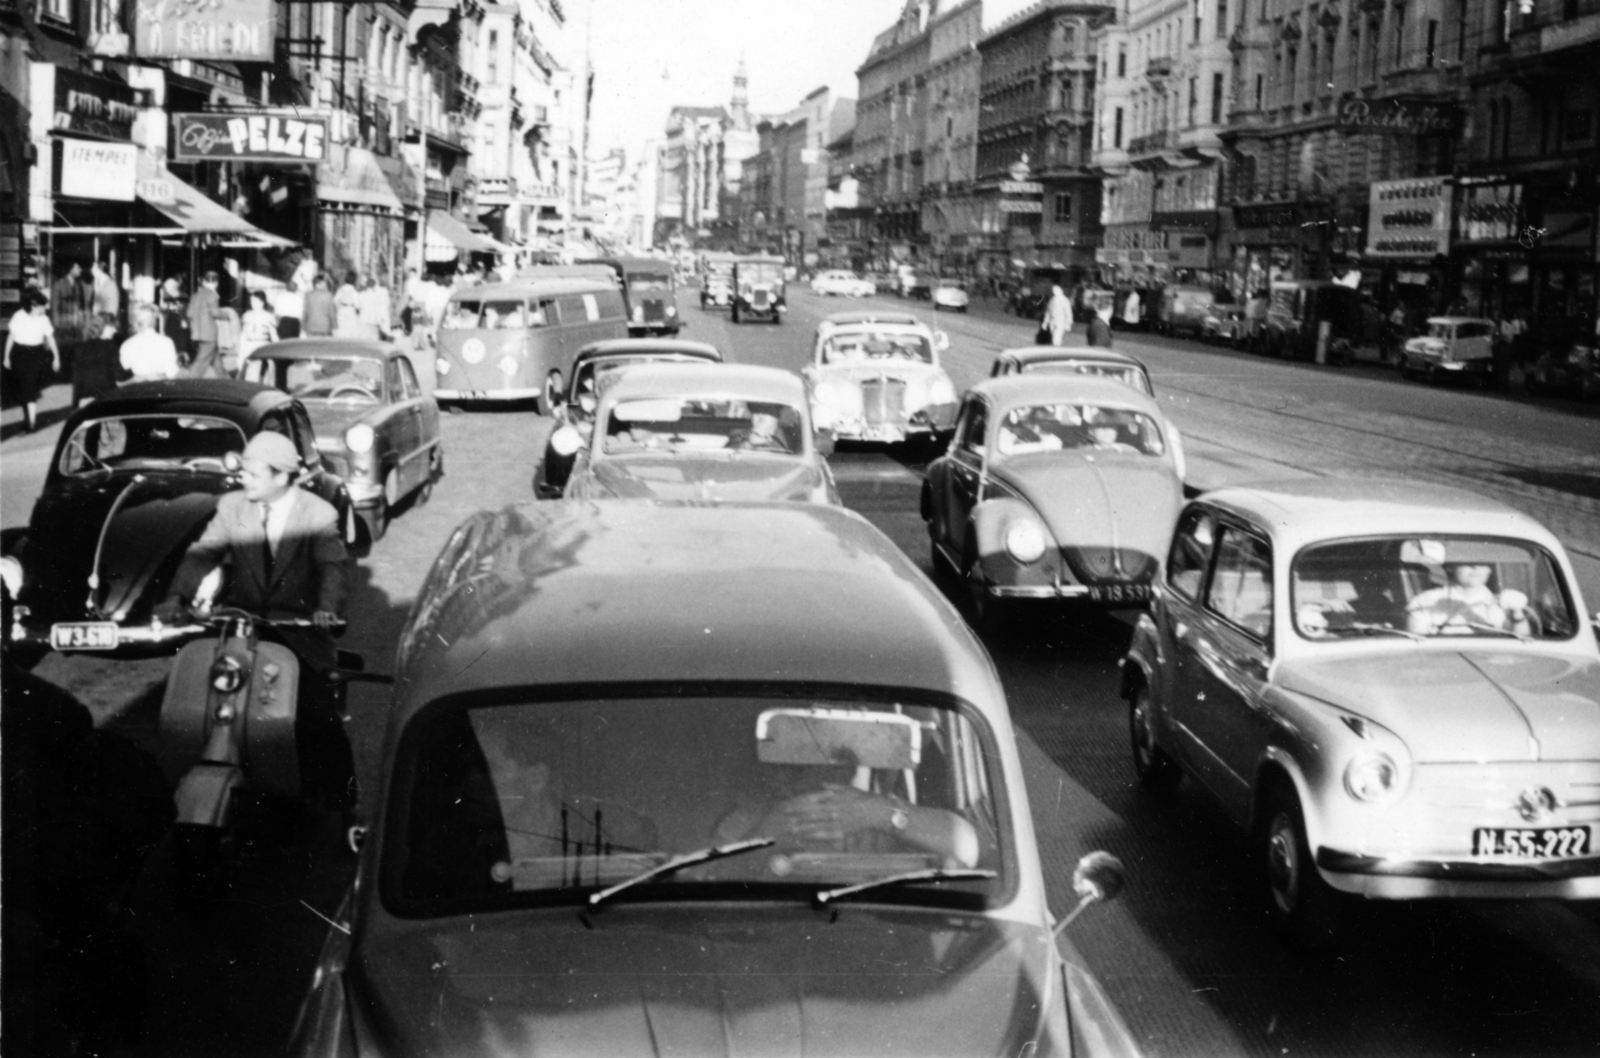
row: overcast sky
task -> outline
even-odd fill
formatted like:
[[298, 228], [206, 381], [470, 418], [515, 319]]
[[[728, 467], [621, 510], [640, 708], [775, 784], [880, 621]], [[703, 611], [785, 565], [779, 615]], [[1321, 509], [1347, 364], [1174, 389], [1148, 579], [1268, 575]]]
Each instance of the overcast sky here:
[[[751, 110], [757, 114], [778, 114], [793, 108], [811, 91], [826, 84], [839, 96], [856, 97], [855, 70], [865, 59], [873, 37], [896, 21], [905, 0], [593, 0], [592, 59], [596, 75], [591, 134], [591, 155], [599, 155], [612, 146], [625, 147], [632, 162], [646, 139], [661, 137], [669, 108], [676, 105], [725, 106], [731, 97], [734, 72], [742, 55], [747, 65]], [[1029, 4], [1030, 0], [986, 0], [984, 22], [987, 27]]]

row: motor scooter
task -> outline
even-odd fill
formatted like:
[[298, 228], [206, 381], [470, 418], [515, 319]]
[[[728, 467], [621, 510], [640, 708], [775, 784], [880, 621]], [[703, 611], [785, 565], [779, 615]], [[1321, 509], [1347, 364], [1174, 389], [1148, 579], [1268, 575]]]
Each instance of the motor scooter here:
[[195, 636], [179, 650], [167, 682], [160, 714], [160, 733], [167, 754], [190, 763], [178, 783], [175, 798], [177, 814], [172, 833], [174, 862], [182, 886], [194, 893], [210, 887], [232, 848], [241, 801], [248, 795], [283, 802], [301, 801], [301, 770], [295, 728], [304, 679], [327, 678], [332, 682], [339, 713], [343, 715], [346, 684], [353, 680], [392, 682], [392, 677], [364, 673], [361, 656], [341, 649], [337, 668], [325, 676], [303, 672], [298, 658], [286, 645], [261, 637], [262, 628], [309, 628], [314, 623], [307, 619], [269, 620], [234, 608], [218, 608], [200, 620], [165, 630], [170, 637]]

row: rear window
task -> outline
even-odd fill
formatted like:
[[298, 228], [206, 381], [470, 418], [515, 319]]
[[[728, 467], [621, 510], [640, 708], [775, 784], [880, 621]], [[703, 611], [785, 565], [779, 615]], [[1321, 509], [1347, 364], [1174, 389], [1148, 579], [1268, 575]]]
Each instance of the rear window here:
[[155, 414], [114, 417], [85, 421], [73, 433], [61, 451], [57, 469], [63, 474], [72, 475], [130, 467], [184, 466], [221, 470], [221, 458], [228, 453], [242, 451], [246, 443], [242, 430], [230, 420], [204, 416], [181, 416]]

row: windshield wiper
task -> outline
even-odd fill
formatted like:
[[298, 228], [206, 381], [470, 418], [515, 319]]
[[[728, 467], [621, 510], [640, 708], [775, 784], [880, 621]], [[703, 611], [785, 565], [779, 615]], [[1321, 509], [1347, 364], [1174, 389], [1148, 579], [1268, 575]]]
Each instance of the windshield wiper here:
[[958, 869], [931, 868], [887, 876], [847, 886], [819, 892], [813, 898], [819, 907], [870, 889], [922, 881], [934, 881], [988, 879], [996, 877], [997, 871], [986, 869]]
[[1429, 638], [1420, 634], [1386, 625], [1381, 625], [1366, 623], [1351, 623], [1344, 628], [1368, 635], [1394, 635], [1404, 637], [1416, 641], [1422, 641]]
[[674, 857], [633, 877], [592, 894], [588, 898], [589, 908], [595, 908], [615, 895], [629, 888], [667, 875], [692, 866], [736, 855], [775, 844], [775, 838], [755, 838], [711, 847]]

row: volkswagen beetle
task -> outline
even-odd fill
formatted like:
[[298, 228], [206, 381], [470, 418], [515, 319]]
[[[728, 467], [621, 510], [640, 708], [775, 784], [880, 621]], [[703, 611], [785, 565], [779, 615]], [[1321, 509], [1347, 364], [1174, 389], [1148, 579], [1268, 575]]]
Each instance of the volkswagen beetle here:
[[1345, 894], [1373, 898], [1573, 899], [1600, 896], [1600, 657], [1568, 558], [1558, 540], [1534, 519], [1472, 493], [1413, 482], [1312, 480], [1220, 490], [1193, 500], [1181, 514], [1152, 607], [1138, 622], [1124, 669], [1135, 771], [1145, 787], [1162, 792], [1191, 775], [1254, 840], [1252, 852], [1271, 919], [1295, 942], [1314, 946], [1333, 938]]
[[305, 405], [316, 433], [316, 444], [324, 462], [344, 480], [354, 505], [367, 524], [373, 540], [384, 536], [392, 510], [409, 495], [425, 503], [443, 469], [443, 447], [438, 406], [432, 397], [424, 394], [407, 353], [392, 345], [377, 341], [331, 338], [306, 338], [269, 344], [253, 351], [245, 368], [247, 376], [291, 393]]
[[348, 543], [358, 540], [349, 497], [341, 478], [325, 470], [305, 407], [296, 399], [276, 389], [238, 380], [182, 380], [130, 384], [75, 411], [64, 424], [42, 489], [25, 532], [7, 540], [7, 547], [24, 569], [14, 627], [6, 631], [24, 654], [49, 650], [130, 653], [164, 643], [167, 632], [151, 621], [151, 607], [163, 600], [182, 555], [208, 523], [220, 494], [238, 486], [238, 463], [231, 459], [257, 431], [276, 431], [292, 438], [304, 461], [299, 483], [337, 508]]
[[840, 500], [825, 456], [831, 444], [814, 436], [801, 381], [789, 371], [748, 365], [651, 363], [625, 369], [602, 396], [591, 438], [577, 453], [564, 495], [579, 499], [622, 498], [716, 501], [741, 500], [789, 500], [837, 504]]
[[1137, 1055], [1137, 1046], [1074, 948], [1055, 935], [1015, 737], [997, 672], [952, 607], [890, 540], [855, 513], [805, 504], [704, 506], [566, 501], [479, 513], [456, 529], [428, 575], [399, 643], [397, 688], [383, 745], [383, 785], [352, 888], [320, 955], [289, 1048], [293, 1055], [602, 1053], [606, 1055]]
[[803, 371], [817, 428], [830, 430], [838, 439], [896, 443], [916, 437], [930, 439], [949, 429], [954, 414], [956, 397], [953, 384], [939, 362], [939, 354], [949, 346], [948, 337], [906, 313], [853, 312], [830, 315], [819, 324], [815, 335], [812, 360]]
[[1069, 600], [1109, 606], [1141, 605], [1146, 599], [1182, 497], [1183, 463], [1179, 439], [1153, 400], [1122, 382], [1087, 375], [1034, 373], [991, 378], [966, 392], [949, 450], [929, 466], [920, 506], [928, 528], [935, 568], [957, 573], [970, 591], [979, 622], [998, 632], [1009, 603], [1018, 600]]

